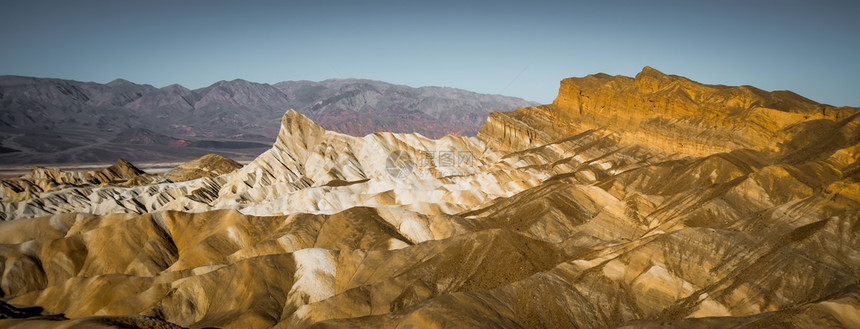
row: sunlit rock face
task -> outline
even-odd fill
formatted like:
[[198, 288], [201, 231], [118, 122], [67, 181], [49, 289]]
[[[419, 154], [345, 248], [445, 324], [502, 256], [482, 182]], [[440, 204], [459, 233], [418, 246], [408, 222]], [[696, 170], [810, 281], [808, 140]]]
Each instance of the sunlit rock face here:
[[816, 103], [788, 91], [767, 92], [750, 86], [733, 87], [701, 84], [683, 77], [664, 74], [646, 66], [635, 78], [597, 74], [579, 78], [570, 78], [562, 81], [558, 96], [552, 104], [491, 115], [479, 134], [482, 139], [503, 149], [519, 150], [540, 145], [590, 129], [606, 129], [617, 133], [624, 143], [640, 144], [656, 151], [701, 156], [744, 148], [758, 149], [777, 149], [798, 132], [796, 125], [818, 120], [838, 121], [856, 113], [856, 108], [840, 108]]
[[98, 326], [268, 328], [342, 327], [347, 328], [411, 327], [594, 328], [830, 327], [857, 328], [860, 320], [860, 109], [824, 106], [787, 92], [764, 92], [751, 87], [709, 86], [647, 68], [634, 78], [599, 75], [564, 80], [554, 104], [491, 114], [477, 138], [447, 136], [436, 140], [413, 134], [377, 133], [360, 138], [328, 131], [296, 111], [286, 111], [274, 146], [244, 167], [211, 155], [157, 175], [130, 170], [134, 165], [120, 163], [97, 174], [37, 172], [4, 183], [0, 229], [2, 315], [16, 319], [0, 320], [2, 327]]

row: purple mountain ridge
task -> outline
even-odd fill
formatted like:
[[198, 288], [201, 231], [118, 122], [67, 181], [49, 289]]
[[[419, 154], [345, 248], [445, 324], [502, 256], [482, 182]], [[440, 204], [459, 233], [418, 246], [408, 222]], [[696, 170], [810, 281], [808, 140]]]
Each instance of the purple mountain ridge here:
[[0, 165], [16, 165], [113, 162], [118, 156], [134, 161], [180, 161], [215, 152], [240, 159], [253, 157], [268, 148], [277, 133], [280, 120], [286, 110], [295, 109], [328, 129], [357, 136], [383, 131], [409, 133], [416, 132], [434, 139], [449, 134], [475, 136], [491, 111], [508, 111], [537, 104], [514, 97], [483, 94], [446, 87], [413, 87], [363, 79], [335, 79], [318, 82], [304, 81], [285, 81], [271, 85], [238, 79], [217, 82], [207, 87], [192, 90], [176, 84], [160, 88], [119, 79], [104, 84], [57, 79], [0, 75], [0, 151], [3, 155]]

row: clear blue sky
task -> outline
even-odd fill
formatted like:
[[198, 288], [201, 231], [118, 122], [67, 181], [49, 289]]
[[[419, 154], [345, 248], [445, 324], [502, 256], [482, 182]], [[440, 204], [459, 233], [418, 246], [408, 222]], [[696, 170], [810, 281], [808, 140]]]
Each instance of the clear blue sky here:
[[717, 1], [696, 5], [685, 1], [511, 1], [477, 2], [436, 0], [419, 2], [395, 1], [31, 1], [3, 1], [0, 11], [0, 73], [102, 82], [120, 78], [161, 87], [176, 82], [193, 89], [236, 78], [269, 83], [287, 80], [319, 80], [350, 77], [374, 79], [414, 86], [449, 86], [481, 92], [511, 95], [544, 103], [552, 102], [562, 78], [601, 72], [633, 76], [645, 65], [706, 83], [749, 84], [768, 90], [787, 89], [826, 104], [860, 106], [860, 6], [857, 1]]

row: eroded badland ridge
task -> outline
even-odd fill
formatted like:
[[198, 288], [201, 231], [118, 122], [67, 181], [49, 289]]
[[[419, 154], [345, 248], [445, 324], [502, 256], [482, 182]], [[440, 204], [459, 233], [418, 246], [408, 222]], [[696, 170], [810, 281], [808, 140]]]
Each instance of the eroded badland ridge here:
[[589, 328], [834, 327], [857, 328], [860, 320], [860, 109], [821, 105], [789, 92], [766, 92], [754, 88], [705, 85], [647, 68], [634, 78], [599, 74], [563, 80], [554, 104], [492, 113], [477, 136], [431, 139], [415, 134], [376, 133], [359, 138], [329, 131], [294, 110], [284, 114], [274, 146], [244, 167], [214, 156], [196, 160], [161, 175], [146, 174], [123, 160], [101, 172], [69, 173], [40, 168], [16, 180], [3, 180], [0, 231], [2, 314], [18, 319], [0, 320], [2, 327], [106, 326], [267, 328], [416, 326], [420, 327]]

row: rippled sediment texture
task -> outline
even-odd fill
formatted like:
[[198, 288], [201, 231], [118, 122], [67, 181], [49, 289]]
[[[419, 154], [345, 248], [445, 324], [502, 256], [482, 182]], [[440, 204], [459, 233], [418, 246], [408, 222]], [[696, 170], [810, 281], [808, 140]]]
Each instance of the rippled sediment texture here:
[[[226, 174], [178, 182], [159, 176], [123, 185], [79, 183], [16, 194], [5, 187], [0, 228], [0, 257], [4, 264], [0, 288], [10, 314], [26, 314], [25, 306], [40, 306], [42, 316], [0, 321], [6, 327], [109, 325], [257, 328], [354, 327], [619, 327], [860, 327], [860, 115], [857, 108], [831, 108], [786, 92], [765, 92], [749, 87], [709, 86], [647, 68], [634, 78], [599, 75], [563, 80], [558, 99], [550, 105], [491, 115], [478, 138], [446, 137], [435, 141], [418, 135], [379, 133], [357, 138], [327, 131], [293, 110], [286, 113], [274, 147], [249, 164]], [[391, 176], [390, 152], [406, 152], [416, 165], [406, 177]], [[454, 165], [439, 154], [455, 154]]]

